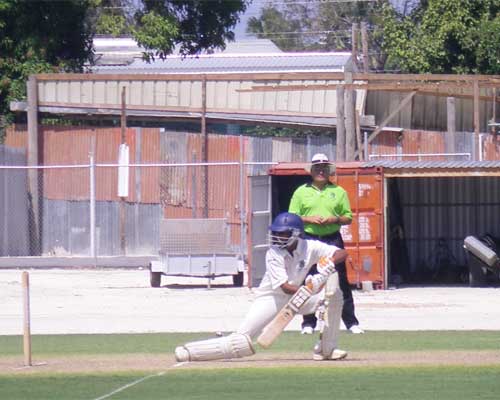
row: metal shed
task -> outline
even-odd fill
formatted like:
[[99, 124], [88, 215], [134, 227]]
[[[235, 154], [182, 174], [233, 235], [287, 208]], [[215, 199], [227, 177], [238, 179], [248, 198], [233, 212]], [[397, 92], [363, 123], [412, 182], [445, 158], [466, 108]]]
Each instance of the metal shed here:
[[430, 161], [426, 162], [379, 161], [363, 163], [363, 168], [380, 167], [384, 172], [384, 244], [386, 264], [385, 269], [388, 284], [467, 284], [468, 277], [467, 264], [463, 247], [463, 241], [468, 235], [481, 236], [487, 234], [500, 237], [500, 161]]
[[[345, 188], [349, 195], [354, 217], [353, 223], [341, 230], [350, 256], [347, 263], [348, 276], [351, 284], [361, 286], [361, 281], [370, 280], [378, 289], [400, 284], [419, 285], [467, 284], [468, 276], [463, 241], [469, 235], [479, 236], [487, 234], [500, 238], [500, 161], [471, 161], [449, 162], [439, 161], [419, 162], [386, 160], [357, 163], [339, 163], [332, 179]], [[296, 187], [310, 179], [305, 169], [306, 163], [280, 163], [269, 170], [269, 175], [251, 178], [250, 188], [250, 238], [250, 285], [257, 286], [265, 270], [263, 258], [267, 247], [263, 240], [269, 222], [274, 215], [287, 209], [292, 194]]]

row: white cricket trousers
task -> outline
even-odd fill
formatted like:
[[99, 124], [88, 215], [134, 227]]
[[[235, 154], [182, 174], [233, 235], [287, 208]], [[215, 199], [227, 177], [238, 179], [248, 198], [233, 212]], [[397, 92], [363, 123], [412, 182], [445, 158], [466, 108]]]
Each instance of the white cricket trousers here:
[[[273, 294], [267, 294], [257, 295], [251, 307], [237, 331], [237, 333], [246, 334], [250, 336], [253, 339], [257, 338], [264, 328], [286, 304], [293, 295], [281, 294]], [[321, 292], [312, 296], [303, 306], [299, 313], [305, 315], [314, 313], [317, 309], [322, 299], [323, 299], [324, 291]]]

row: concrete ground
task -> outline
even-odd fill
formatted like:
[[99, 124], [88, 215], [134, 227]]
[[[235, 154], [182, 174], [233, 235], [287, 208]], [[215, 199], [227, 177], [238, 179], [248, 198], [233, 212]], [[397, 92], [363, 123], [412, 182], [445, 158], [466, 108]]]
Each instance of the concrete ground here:
[[[210, 290], [206, 287], [207, 279], [201, 278], [163, 277], [162, 288], [150, 288], [149, 283], [149, 272], [143, 269], [127, 270], [89, 270], [37, 269], [30, 270], [31, 330], [33, 334], [160, 332], [191, 331], [227, 332], [235, 329], [250, 306], [254, 294], [247, 288], [234, 288], [230, 277], [214, 279]], [[438, 287], [410, 287], [366, 292], [354, 291], [357, 314], [362, 326], [368, 331], [375, 330], [500, 330], [500, 288]], [[22, 270], [0, 270], [0, 335], [22, 335], [23, 323], [23, 299], [21, 281]], [[300, 318], [295, 318], [287, 329], [298, 330], [300, 325]]]

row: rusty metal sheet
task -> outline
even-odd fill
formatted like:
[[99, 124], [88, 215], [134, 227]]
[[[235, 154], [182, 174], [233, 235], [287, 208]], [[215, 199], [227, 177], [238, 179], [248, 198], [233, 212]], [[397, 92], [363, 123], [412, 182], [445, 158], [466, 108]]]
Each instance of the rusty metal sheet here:
[[[411, 130], [404, 131], [402, 146], [402, 153], [415, 154], [446, 153], [445, 138], [442, 132], [423, 131], [417, 130], [413, 131]], [[434, 156], [430, 157], [425, 157], [424, 161], [433, 161], [446, 159], [446, 156]], [[414, 157], [402, 157], [406, 160], [413, 161], [419, 160]]]
[[500, 160], [500, 135], [491, 134], [486, 137], [484, 143], [484, 147], [483, 160]]

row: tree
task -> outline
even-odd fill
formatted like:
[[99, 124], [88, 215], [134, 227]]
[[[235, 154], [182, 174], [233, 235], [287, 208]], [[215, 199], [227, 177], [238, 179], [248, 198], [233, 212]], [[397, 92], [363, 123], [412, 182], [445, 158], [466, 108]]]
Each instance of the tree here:
[[156, 57], [164, 58], [179, 46], [181, 54], [196, 54], [204, 50], [211, 51], [216, 48], [224, 48], [226, 40], [234, 40], [234, 34], [231, 30], [238, 20], [239, 14], [245, 10], [250, 0], [71, 0], [50, 1], [0, 0], [0, 141], [3, 127], [13, 119], [9, 111], [9, 101], [26, 98], [26, 81], [30, 74], [49, 72], [80, 72], [93, 62], [92, 38], [97, 32], [116, 36], [131, 33], [146, 50], [145, 58], [150, 60]]
[[226, 40], [234, 40], [234, 34], [231, 30], [239, 20], [239, 14], [245, 11], [250, 0], [213, 0], [209, 1], [197, 0], [143, 0], [143, 8], [138, 11], [135, 16], [137, 27], [134, 31], [134, 35], [139, 44], [147, 49], [146, 58], [151, 59], [156, 57], [164, 58], [174, 50], [175, 45], [179, 45], [179, 52], [184, 55], [191, 54], [199, 54], [202, 50], [211, 51], [217, 48], [224, 48]]
[[97, 34], [117, 37], [132, 34], [132, 28], [134, 24], [133, 16], [135, 8], [133, 0], [93, 0], [93, 7], [89, 10], [92, 23], [95, 28], [95, 33]]
[[384, 42], [383, 47], [389, 57], [388, 63], [393, 66], [399, 68], [404, 72], [419, 73], [485, 73], [496, 74], [500, 73], [500, 0], [422, 0], [418, 6], [407, 16], [402, 16], [396, 9], [384, 6], [383, 15], [384, 22], [383, 26]]
[[86, 16], [89, 2], [85, 0], [76, 0], [61, 2], [28, 2], [20, 0], [0, 0], [0, 129], [10, 121], [8, 110], [9, 101], [24, 98], [26, 89], [25, 81], [30, 74], [47, 72], [80, 70], [85, 61], [92, 59], [92, 40], [91, 29], [87, 22]]
[[299, 2], [295, 0], [275, 3], [271, 1], [263, 8], [259, 17], [251, 17], [248, 23], [247, 32], [255, 34], [259, 37], [271, 39], [283, 51], [339, 51], [352, 50], [352, 38], [351, 31], [353, 23], [366, 22], [369, 32], [369, 44], [371, 64], [376, 70], [382, 68], [385, 62], [385, 55], [380, 52], [382, 40], [381, 13], [383, 5], [389, 0], [378, 0], [370, 2], [325, 2], [321, 1]]

